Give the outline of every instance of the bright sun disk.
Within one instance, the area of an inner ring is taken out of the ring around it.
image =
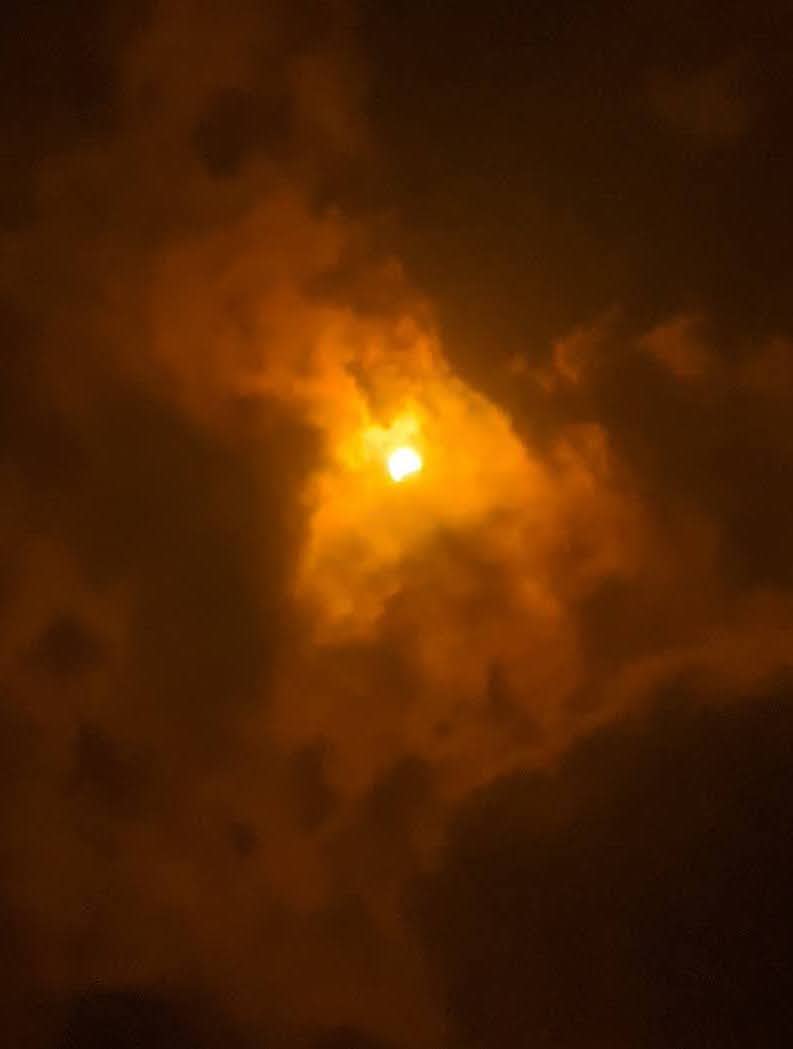
[[[419,453],[413,448],[409,446],[401,446],[389,454],[387,461],[388,471],[393,481],[399,483],[409,476],[419,472],[422,468],[423,462]]]

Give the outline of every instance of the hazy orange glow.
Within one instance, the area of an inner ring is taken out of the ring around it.
[[[422,456],[412,446],[400,446],[389,454],[387,462],[388,471],[393,481],[397,483],[401,482],[410,476],[420,472],[423,466]]]
[[[401,369],[373,354],[361,382],[359,373],[337,372],[317,403],[317,415],[326,434],[327,458],[323,468],[311,478],[306,494],[311,513],[297,584],[298,593],[316,610],[319,633],[334,639],[367,636],[377,630],[384,608],[408,587],[431,548],[446,537],[480,531],[479,543],[498,562],[516,559],[534,604],[537,584],[533,564],[545,546],[549,521],[554,515],[543,470],[515,434],[505,413],[453,374],[433,338],[420,332],[401,359]]]

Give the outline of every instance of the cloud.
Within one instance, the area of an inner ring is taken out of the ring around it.
[[[169,0],[107,19],[94,4],[80,18],[19,14],[25,60],[15,66],[29,110],[9,123],[16,168],[0,243],[0,903],[14,930],[2,965],[17,1004],[10,1044],[41,1023],[36,1049],[116,1039],[139,1023],[139,1038],[210,1047],[223,1038],[286,1045],[448,1044],[446,1004],[430,970],[451,994],[454,1026],[489,1045],[483,1019],[490,1000],[505,1022],[524,1015],[506,982],[469,1001],[469,943],[485,956],[504,932],[505,914],[476,899],[482,887],[455,849],[486,855],[489,817],[516,855],[500,855],[481,878],[528,876],[536,905],[521,882],[508,901],[525,929],[525,913],[549,911],[541,944],[575,940],[579,926],[607,951],[580,872],[568,899],[563,875],[605,863],[636,767],[649,751],[637,714],[672,682],[695,682],[697,704],[719,726],[717,710],[758,703],[770,678],[790,667],[789,344],[783,336],[726,346],[704,308],[674,310],[646,324],[613,309],[505,370],[496,331],[484,332],[475,371],[492,379],[480,389],[458,367],[464,356],[394,250],[395,218],[376,213],[365,180],[381,170],[354,7],[240,2],[223,12],[198,0]],[[531,1022],[541,1039],[545,1002],[577,1001],[564,1029],[610,1024],[604,1003],[631,986],[625,967],[580,992],[585,972],[573,958],[558,987],[506,937],[537,983]],[[403,485],[391,485],[383,461],[394,443],[416,443],[424,471]],[[417,883],[440,902],[419,930],[407,919],[406,900]],[[613,835],[559,844],[580,812]],[[657,727],[673,739],[662,772],[671,777],[688,728]],[[26,67],[47,62],[49,89],[31,90]],[[522,798],[514,824],[500,824],[512,790]],[[655,800],[660,836],[674,836]],[[585,756],[604,745],[616,764]]]
[[[786,828],[791,799],[785,756],[791,733],[789,680],[726,713],[703,707],[683,685],[657,695],[651,711],[595,735],[571,750],[553,773],[523,773],[501,780],[470,798],[457,815],[443,863],[416,895],[416,915],[446,991],[454,1038],[474,1046],[611,1044],[700,1045],[703,1040],[735,1045],[754,1039],[780,1045],[791,1035],[785,974],[788,949],[784,920],[792,858]]]

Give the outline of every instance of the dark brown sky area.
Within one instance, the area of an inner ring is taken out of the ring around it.
[[[793,13],[789,2],[409,3],[396,0],[66,0],[2,6],[0,41],[0,1044],[15,1049],[780,1049],[793,1043]],[[385,456],[402,442],[421,449],[425,470],[401,485],[390,482]]]

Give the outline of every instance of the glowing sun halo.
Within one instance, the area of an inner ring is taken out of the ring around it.
[[[394,482],[399,483],[408,477],[421,471],[423,464],[420,454],[413,448],[409,446],[402,446],[397,448],[389,454],[387,461],[388,472]]]

